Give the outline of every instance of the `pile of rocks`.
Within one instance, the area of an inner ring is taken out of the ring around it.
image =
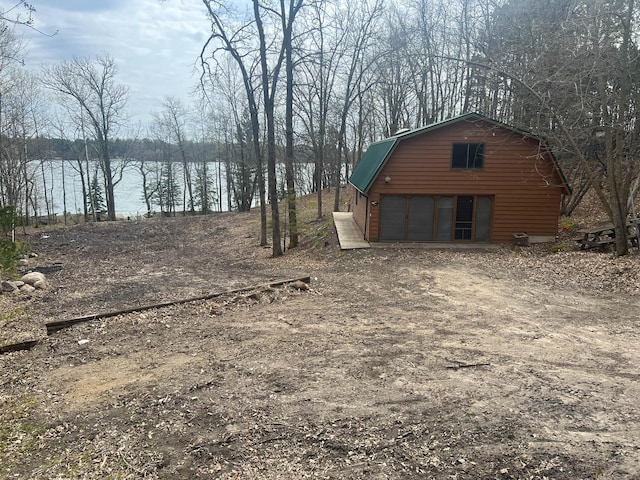
[[[46,277],[43,273],[35,271],[37,272],[30,272],[24,275],[20,280],[14,281],[9,280],[0,282],[0,291],[9,293],[16,292],[30,294],[38,290],[46,289],[48,285],[47,282]]]

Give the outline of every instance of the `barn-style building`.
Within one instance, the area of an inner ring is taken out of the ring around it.
[[[570,187],[544,140],[532,134],[475,113],[470,113],[414,130],[402,132],[369,146],[348,181],[354,189],[353,216],[365,239],[371,242],[511,242],[516,234],[526,233],[531,241],[550,241],[557,235],[561,195],[569,193]]]

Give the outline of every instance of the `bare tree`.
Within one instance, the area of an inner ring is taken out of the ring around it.
[[[279,9],[273,8],[269,2],[252,1],[253,16],[237,28],[232,34],[223,22],[224,17],[211,0],[203,0],[212,21],[212,34],[204,48],[219,41],[221,50],[232,56],[241,72],[248,102],[254,141],[254,149],[258,158],[262,157],[259,135],[260,131],[256,85],[260,88],[266,128],[267,171],[272,221],[272,248],[273,256],[278,256],[282,254],[276,170],[275,108],[276,94],[286,50],[284,38],[288,37],[290,43],[292,26],[296,16],[303,4],[303,0],[291,0],[287,6],[284,0],[280,0]],[[278,41],[268,40],[264,26],[273,27],[275,24],[281,27],[282,31]],[[247,58],[252,58],[252,65],[259,71],[257,78],[253,77],[247,66]],[[252,43],[255,34],[258,40],[257,46]],[[251,54],[242,53],[241,49],[248,50]]]
[[[255,194],[259,189],[259,183],[263,176],[260,170],[262,157],[256,158],[254,136],[251,129],[252,122],[247,103],[242,97],[244,89],[243,82],[238,76],[239,71],[234,67],[235,59],[228,57],[219,64],[214,76],[210,74],[208,86],[202,91],[210,110],[209,122],[212,134],[216,140],[218,158],[224,165],[226,185],[227,206],[229,210],[236,208],[240,211],[249,211],[252,207]],[[220,168],[218,179],[218,191],[222,192],[222,173]],[[266,224],[263,230],[261,221],[261,237],[263,233],[266,245]],[[219,195],[219,209],[222,210],[222,196]],[[266,208],[261,208],[261,219],[264,212],[266,223]]]
[[[195,141],[194,150],[194,155],[196,175],[195,184],[195,200],[198,204],[202,213],[205,214],[213,212],[216,204],[216,186],[214,176],[219,173],[215,168],[212,170],[210,161],[215,158],[215,148],[212,143],[212,137],[211,126],[209,122],[211,117],[210,106],[206,101],[206,98],[201,97],[199,105],[197,109],[197,123],[194,127],[194,137]]]
[[[0,6],[0,21],[17,25],[21,25],[31,27],[33,28],[33,14],[35,13],[35,9],[31,4],[24,0],[17,0],[6,9],[2,6]]]
[[[302,5],[302,0],[295,1],[290,1],[287,12],[284,0],[280,0],[280,15],[283,34],[283,46],[285,54],[286,87],[285,114],[285,170],[287,193],[287,203],[289,216],[290,248],[295,248],[298,244],[298,233],[296,203],[295,174],[294,171],[294,130],[293,125],[294,71],[293,48],[293,23],[296,16]]]
[[[628,250],[626,225],[633,184],[640,174],[640,166],[635,159],[640,152],[637,116],[640,94],[636,79],[640,76],[639,47],[635,40],[636,0],[595,1],[569,0],[560,3],[546,2],[543,8],[514,0],[504,6],[495,17],[499,22],[500,35],[489,35],[494,40],[487,43],[484,58],[477,66],[493,73],[503,85],[499,100],[506,119],[517,125],[541,129],[552,137],[554,145],[561,149],[563,157],[578,167],[577,174],[588,180],[616,231],[616,253],[623,256]],[[577,192],[582,196],[585,189],[581,187]],[[530,26],[523,30],[519,22]]]
[[[21,62],[23,47],[20,39],[4,19],[6,12],[0,12],[0,207],[11,206],[15,207],[21,204],[23,193],[26,188],[27,177],[21,174],[27,172],[23,160],[24,140],[22,144],[22,152],[19,145],[16,151],[15,144],[16,129],[12,127],[12,104],[15,98],[12,93],[16,86],[17,65]]]
[[[0,206],[14,205],[19,213],[24,215],[25,223],[29,224],[29,213],[31,209],[36,215],[39,208],[39,195],[45,195],[44,210],[51,211],[51,197],[47,198],[46,178],[40,175],[37,181],[35,177],[35,167],[30,159],[31,152],[28,147],[30,140],[38,135],[40,124],[44,117],[41,92],[36,78],[23,70],[13,68],[5,78],[3,85],[8,89],[0,94],[0,168]],[[39,174],[43,173],[41,164]]]
[[[117,83],[116,78],[118,70],[113,58],[106,53],[97,56],[94,62],[88,58],[75,58],[69,62],[65,61],[58,64],[44,69],[42,81],[46,87],[77,103],[86,117],[91,129],[100,156],[101,166],[105,176],[107,211],[109,220],[115,220],[116,214],[114,192],[114,182],[116,175],[112,168],[112,158],[110,150],[110,141],[116,134],[118,128],[126,119],[124,110],[128,99],[128,89],[125,85]]]
[[[231,11],[219,2],[211,0],[203,0],[211,23],[211,33],[202,50],[200,58],[203,71],[203,80],[208,73],[210,78],[215,78],[209,60],[220,62],[220,55],[226,54],[230,55],[239,71],[246,96],[247,108],[250,117],[252,145],[257,165],[257,177],[260,201],[260,216],[261,220],[260,245],[267,245],[266,191],[263,172],[264,168],[263,155],[260,136],[261,132],[258,102],[258,89],[253,71],[257,68],[253,40],[255,36],[252,19],[229,26],[224,22],[234,16]],[[214,49],[211,53],[207,52],[210,48]],[[206,84],[202,83],[203,89],[206,89]]]
[[[187,126],[189,118],[189,114],[183,103],[178,99],[174,97],[165,97],[162,106],[162,110],[154,116],[159,128],[167,134],[166,140],[177,148],[179,158],[182,164],[183,170],[183,182],[185,187],[184,191],[183,212],[186,215],[187,208],[193,215],[195,212],[194,189],[192,183],[191,167],[192,163],[189,160],[187,150]]]
[[[331,119],[331,106],[335,100],[336,84],[338,73],[338,68],[345,53],[344,42],[347,33],[347,29],[341,29],[337,19],[340,14],[340,8],[332,2],[314,2],[311,6],[312,14],[308,20],[310,33],[303,38],[304,42],[299,48],[307,52],[298,69],[296,109],[305,129],[314,157],[314,187],[317,193],[317,219],[323,218],[323,189],[328,183],[326,176],[326,168],[329,147],[327,136],[327,126]]]
[[[260,1],[253,0],[254,19],[258,34],[259,42],[259,54],[262,82],[262,92],[267,131],[267,166],[269,194],[272,216],[272,248],[273,256],[282,255],[277,183],[276,170],[275,110],[275,101],[280,72],[287,49],[291,49],[291,32],[295,18],[303,4],[303,0],[290,0],[289,6],[286,10],[284,0],[280,0],[280,10],[278,16],[282,25],[283,37],[280,45],[275,48],[274,56],[275,60],[270,62],[267,39],[265,34],[264,19],[268,14],[275,11],[268,5],[262,5]]]
[[[146,215],[151,217],[153,210],[153,199],[155,198],[158,188],[158,182],[154,181],[159,164],[157,160],[158,155],[155,142],[147,138],[145,138],[135,143],[135,148],[136,168],[142,180],[142,197],[146,206]]]
[[[347,2],[347,8],[342,19],[347,30],[346,43],[348,50],[344,67],[342,80],[343,92],[340,104],[340,112],[337,139],[337,153],[335,175],[335,184],[334,211],[340,211],[339,204],[341,183],[342,159],[347,158],[346,149],[347,142],[345,137],[347,129],[347,121],[350,110],[356,99],[369,88],[363,88],[363,83],[369,70],[375,64],[371,59],[367,59],[367,55],[374,44],[374,34],[377,24],[383,12],[383,5],[382,0],[376,0],[372,2]]]
[[[156,163],[155,168],[152,169],[156,180],[152,182],[153,198],[163,215],[168,216],[175,216],[181,193],[180,186],[177,179],[177,166],[181,165],[175,155],[176,151],[175,145],[166,140],[171,137],[170,127],[163,121],[162,117],[156,116],[149,129],[149,133],[153,139],[153,153]]]

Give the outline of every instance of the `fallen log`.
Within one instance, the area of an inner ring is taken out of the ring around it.
[[[488,366],[491,364],[489,363],[474,363],[472,364],[462,364],[446,366],[446,368],[456,370],[464,368],[470,368],[482,366]]]
[[[50,335],[62,329],[81,323],[133,313],[140,312],[200,301],[207,300],[226,295],[240,293],[260,288],[276,287],[293,283],[299,281],[306,284],[310,283],[310,276],[276,281],[260,285],[243,287],[236,289],[222,291],[189,298],[122,309],[108,312],[97,313],[65,320],[57,321],[46,323],[47,335]]]
[[[0,354],[4,354],[12,352],[20,351],[25,350],[29,350],[35,346],[38,342],[38,340],[30,340],[28,341],[20,342],[18,343],[0,346]]]

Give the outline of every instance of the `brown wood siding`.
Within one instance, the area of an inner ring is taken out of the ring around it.
[[[356,223],[360,229],[363,233],[367,231],[366,220],[367,222],[367,212],[368,214],[367,205],[368,199],[358,191],[350,184],[350,188],[352,189],[353,199],[352,207],[353,213],[353,217]]]
[[[370,202],[380,202],[380,195],[489,195],[494,197],[491,242],[507,242],[511,240],[513,233],[525,232],[531,235],[556,236],[561,195],[564,187],[550,155],[546,150],[540,150],[539,142],[533,138],[488,122],[464,120],[400,140],[369,190],[370,214],[367,236],[369,241],[378,241],[379,225],[379,207],[373,206]],[[452,144],[461,143],[485,143],[484,168],[477,170],[451,169]],[[387,176],[392,178],[388,184],[384,180]]]

